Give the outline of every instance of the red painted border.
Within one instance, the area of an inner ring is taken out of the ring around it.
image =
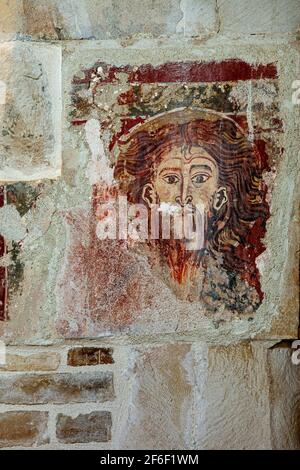
[[[88,83],[92,80],[92,75],[97,75],[97,70],[100,66],[105,74],[100,81],[102,84],[114,82],[117,78],[116,73],[128,73],[128,83],[149,83],[204,82],[216,82],[264,79],[274,79],[278,78],[276,63],[260,64],[251,64],[239,59],[229,59],[219,62],[214,61],[208,62],[191,61],[181,62],[170,62],[157,66],[146,64],[139,67],[135,67],[128,65],[117,67],[100,61],[96,63],[94,67],[84,70],[84,78],[74,77],[73,84],[78,85]]]
[[[132,73],[129,78],[130,81],[145,83],[178,82],[215,82],[232,81],[256,79],[273,79],[277,78],[277,70],[275,64],[261,64],[253,65],[240,60],[233,59],[220,62],[184,62],[168,63],[155,67],[149,64],[139,67],[137,71]]]

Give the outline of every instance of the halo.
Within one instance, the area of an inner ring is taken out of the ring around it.
[[[182,107],[152,116],[142,123],[139,123],[134,126],[125,134],[124,134],[115,142],[111,152],[116,159],[120,151],[119,144],[124,144],[136,134],[144,130],[152,130],[153,132],[170,122],[170,117],[174,124],[183,124],[200,119],[215,121],[222,119],[233,123],[237,130],[246,138],[249,143],[253,144],[249,139],[247,134],[236,121],[225,114],[208,108],[196,108]]]

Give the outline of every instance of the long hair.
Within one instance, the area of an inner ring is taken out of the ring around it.
[[[130,202],[141,204],[143,187],[152,179],[156,165],[160,162],[164,153],[175,147],[183,148],[188,151],[192,147],[199,147],[205,150],[215,161],[218,167],[219,177],[218,185],[226,187],[228,202],[218,211],[213,211],[207,230],[207,248],[213,256],[222,253],[224,269],[241,274],[250,284],[255,285],[258,272],[254,260],[264,249],[260,239],[264,236],[269,210],[266,198],[267,189],[262,176],[263,169],[260,160],[259,152],[236,122],[222,114],[207,110],[196,111],[186,110],[171,112],[153,119],[141,125],[125,138],[118,143],[115,177],[119,182],[120,190],[126,193]]]

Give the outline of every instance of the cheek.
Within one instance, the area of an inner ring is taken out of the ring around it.
[[[163,182],[156,182],[158,183],[154,184],[154,188],[160,200],[165,202],[174,201],[179,192],[178,185],[174,184],[174,185],[167,184]]]
[[[208,208],[214,195],[217,190],[217,182],[215,181],[210,181],[205,184],[200,188],[193,188],[192,193],[194,203],[200,202],[204,204],[206,208]]]

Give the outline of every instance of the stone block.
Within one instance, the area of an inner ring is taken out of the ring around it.
[[[288,0],[284,2],[277,0],[251,0],[250,2],[246,0],[220,0],[218,3],[220,19],[220,33],[233,33],[239,35],[252,34],[261,34],[294,33],[298,31],[300,27],[300,9],[298,0]]]
[[[205,387],[202,395],[205,411],[198,414],[198,425],[196,433],[196,442],[201,448],[219,450],[252,449],[271,449],[271,433],[269,411],[269,382],[267,360],[267,352],[268,344],[261,344],[253,342],[226,347],[217,347],[208,349]],[[200,370],[198,368],[198,379]]]
[[[49,443],[49,438],[47,429],[48,417],[48,412],[32,411],[9,411],[4,413],[0,413],[0,447],[13,447],[17,446],[28,447],[34,447]]]
[[[16,42],[0,44],[0,82],[3,86],[2,100],[0,106],[0,180],[5,182],[14,181],[37,180],[45,178],[57,178],[61,172],[61,52],[60,47],[53,45],[43,45],[16,41]]]
[[[23,22],[23,0],[2,0],[0,6],[1,10],[0,23],[0,41],[15,39],[22,30]]]
[[[55,403],[59,404],[68,403],[97,402],[102,402],[114,400],[113,375],[109,372],[98,372],[91,374],[87,373],[73,374],[64,373],[54,374],[40,374],[0,375],[0,403],[13,404],[36,404]]]
[[[193,418],[191,414],[193,409],[193,366],[191,362],[191,344],[174,344],[140,348],[132,351],[129,361],[129,369],[127,373],[130,393],[127,399],[127,404],[122,407],[122,416],[118,416],[116,420],[119,424],[115,431],[115,440],[117,448],[130,449],[183,449],[192,445],[193,425]]]
[[[111,440],[111,433],[112,421],[110,412],[102,411],[97,411],[86,414],[79,414],[76,418],[62,414],[57,415],[56,435],[59,442],[70,444],[78,443],[107,442]]]
[[[128,368],[126,372],[127,386],[123,392],[127,398],[115,420],[120,424],[115,430],[115,448],[147,449],[271,449],[271,439],[269,405],[269,385],[267,361],[267,345],[259,345],[246,343],[227,347],[209,347],[203,343],[173,343],[135,348],[129,355]]]
[[[177,32],[182,33],[184,37],[198,37],[203,38],[208,37],[217,33],[219,24],[218,13],[215,0],[181,0],[180,5],[183,15],[182,19],[177,25]]]
[[[58,353],[50,352],[28,353],[17,353],[7,352],[6,357],[6,365],[0,366],[0,370],[13,371],[49,371],[56,370],[60,363],[60,356]]]
[[[68,357],[67,361],[68,365],[75,367],[78,366],[88,366],[104,364],[113,364],[114,362],[112,355],[114,351],[110,348],[85,347],[80,347],[76,348],[73,348],[68,351]]]
[[[280,343],[273,348],[268,350],[268,362],[270,381],[270,402],[271,424],[271,436],[273,449],[295,450],[300,448],[300,397],[299,393],[300,387],[300,352],[292,348],[292,341],[284,343]],[[300,346],[299,340],[295,348]]]
[[[139,37],[158,37],[171,35],[176,32],[176,25],[182,17],[179,0],[165,0],[161,2],[157,0],[122,0],[121,4],[116,0],[68,0],[63,1],[57,0],[38,0],[25,0],[23,4],[23,23],[19,29],[21,34],[39,39],[110,39],[131,37],[135,35]],[[12,30],[15,18],[10,14],[3,26]]]

